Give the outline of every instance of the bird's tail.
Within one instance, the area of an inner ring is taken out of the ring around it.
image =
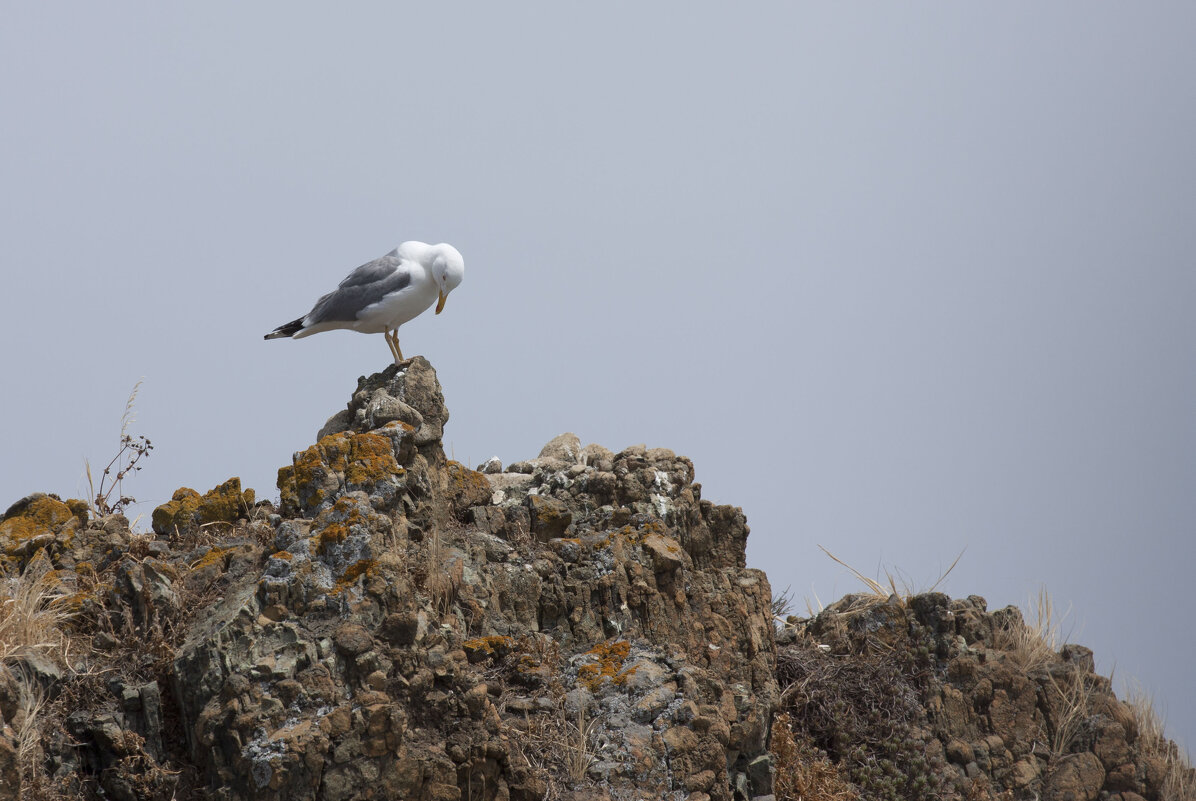
[[[270,333],[264,336],[264,339],[268,340],[272,339],[292,337],[305,326],[302,317],[280,326]]]

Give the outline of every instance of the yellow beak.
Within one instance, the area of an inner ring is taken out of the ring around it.
[[[442,290],[439,294],[438,304],[436,305],[435,314],[440,314],[445,304],[446,299],[446,295]]]

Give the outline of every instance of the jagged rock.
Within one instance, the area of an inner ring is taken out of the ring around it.
[[[445,799],[477,801],[688,799],[695,801],[763,801],[792,791],[795,752],[833,781],[825,797],[847,797],[853,783],[863,798],[1154,800],[1175,774],[1093,667],[1091,652],[1074,645],[1046,656],[1018,651],[1026,629],[1016,608],[988,612],[983,598],[849,596],[810,620],[775,629],[768,577],[745,566],[746,520],[741,510],[704,500],[691,461],[667,449],[635,445],[616,452],[565,433],[504,473],[497,458],[476,471],[445,459],[440,439],[448,414],[434,370],[419,357],[360,380],[351,400],[279,474],[280,508],[253,504],[234,479],[204,496],[184,488],[154,513],[157,538],[131,532],[123,516],[89,520],[84,510],[48,496],[30,496],[9,509],[0,543],[11,560],[46,559],[67,592],[74,625],[110,660],[110,679],[77,682],[57,734],[42,737],[47,772],[68,797],[270,799]],[[0,716],[17,715],[23,677],[0,669]],[[53,663],[36,681],[54,689],[72,681],[68,668]],[[1087,692],[1080,718],[1062,692]],[[5,772],[5,729],[0,728],[0,782]]]

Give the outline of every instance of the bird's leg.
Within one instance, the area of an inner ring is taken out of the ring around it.
[[[397,356],[395,352],[394,344],[391,338],[391,334],[389,330],[384,330],[383,334],[389,349],[392,355],[392,358],[395,358],[397,364]]]
[[[403,361],[403,358],[397,335],[398,328],[393,331],[385,331],[387,342],[390,347],[395,360],[395,365]]]

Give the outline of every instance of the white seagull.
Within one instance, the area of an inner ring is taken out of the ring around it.
[[[436,303],[435,314],[441,313],[449,293],[461,283],[464,273],[464,260],[453,246],[443,243],[433,245],[408,240],[389,253],[357,268],[340,283],[337,289],[321,297],[306,315],[280,326],[265,336],[266,340],[286,337],[299,338],[334,329],[349,329],[364,333],[383,333],[397,365],[403,360],[397,334],[400,326],[422,313]]]

